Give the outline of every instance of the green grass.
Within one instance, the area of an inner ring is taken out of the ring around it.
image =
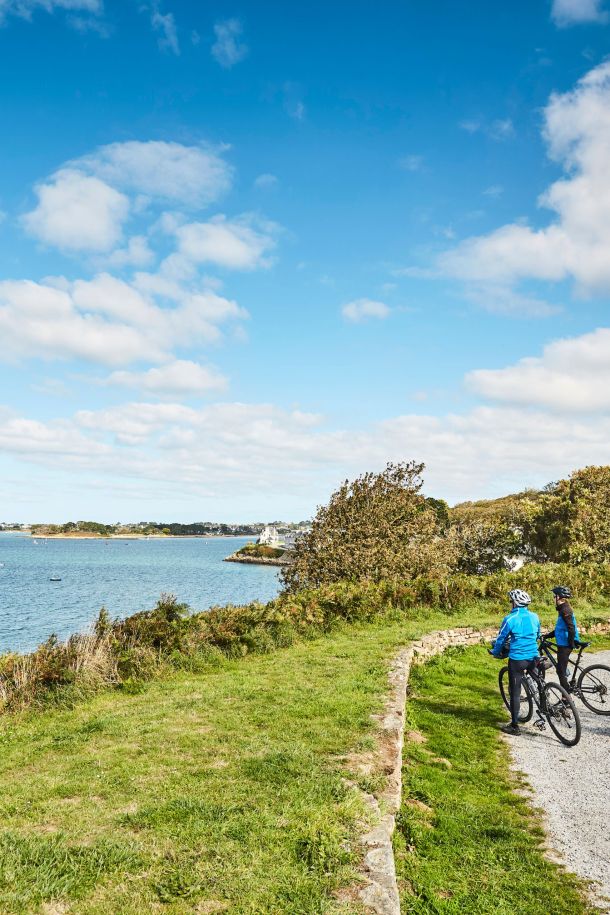
[[[338,911],[332,892],[353,880],[355,860],[352,841],[363,813],[358,794],[345,787],[340,756],[371,746],[371,713],[380,709],[386,690],[388,661],[400,646],[426,631],[474,623],[483,627],[499,620],[486,607],[453,616],[429,611],[415,621],[397,613],[374,624],[344,626],[330,635],[262,655],[235,660],[188,658],[190,668],[146,684],[141,691],[106,691],[71,708],[55,707],[0,718],[0,912],[48,915],[131,915],[230,912],[239,915],[305,915]],[[476,689],[492,689],[486,675],[478,679]]]
[[[403,913],[470,913],[495,915],[539,912],[542,908],[551,915],[574,915],[592,911],[584,900],[581,883],[542,856],[543,831],[526,800],[514,792],[515,778],[508,773],[508,750],[498,737],[498,722],[506,719],[497,688],[498,664],[479,648],[465,650],[453,649],[413,672],[411,680],[412,697],[409,704],[409,726],[426,737],[425,743],[408,742],[405,749],[404,794],[395,841],[397,867]]]
[[[332,910],[332,890],[353,878],[353,860],[349,843],[362,812],[358,794],[345,787],[338,757],[371,741],[371,713],[381,706],[386,688],[387,660],[422,624],[399,620],[378,625],[348,626],[332,635],[265,655],[201,665],[199,672],[182,671],[164,680],[151,681],[140,693],[106,692],[76,706],[2,718],[0,732],[0,912],[7,913],[45,912],[44,904],[66,904],[70,913],[131,915],[151,912],[320,913]],[[438,626],[440,617],[430,616],[428,626]]]

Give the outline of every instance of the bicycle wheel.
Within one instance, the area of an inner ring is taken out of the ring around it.
[[[520,708],[518,720],[521,723],[526,723],[532,718],[533,712],[533,701],[523,682],[521,689],[520,704]],[[509,712],[511,711],[510,700],[509,677],[509,669],[505,666],[499,671],[499,688],[503,701]]]
[[[579,677],[576,689],[577,694],[585,706],[596,714],[603,715],[610,715],[610,666],[601,665],[592,665],[584,669]]]
[[[560,741],[567,746],[574,746],[579,742],[581,735],[581,725],[577,710],[570,696],[559,684],[551,682],[545,685],[543,694],[544,702],[544,714],[551,728]]]

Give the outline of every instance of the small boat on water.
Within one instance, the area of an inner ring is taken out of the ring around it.
[[[61,577],[57,576],[53,576],[48,579],[52,582],[59,582],[62,580]]]

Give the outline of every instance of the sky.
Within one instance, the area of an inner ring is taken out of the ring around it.
[[[511,3],[399,0],[296,4],[176,0],[0,0],[0,419],[0,521],[297,520],[308,518],[342,480],[396,461],[424,461],[425,492],[453,503],[541,486],[587,464],[610,464],[610,4],[607,0],[515,0]]]

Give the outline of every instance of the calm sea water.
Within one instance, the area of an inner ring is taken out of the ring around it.
[[[104,605],[113,616],[126,616],[137,611],[152,608],[162,592],[172,593],[199,611],[216,604],[245,603],[254,600],[268,601],[279,591],[278,571],[275,567],[226,563],[221,561],[251,538],[191,538],[148,540],[39,540],[19,534],[0,533],[0,651],[11,650],[29,651],[54,632],[62,639],[75,632],[85,630]],[[61,582],[50,582],[52,576],[61,576]]]

